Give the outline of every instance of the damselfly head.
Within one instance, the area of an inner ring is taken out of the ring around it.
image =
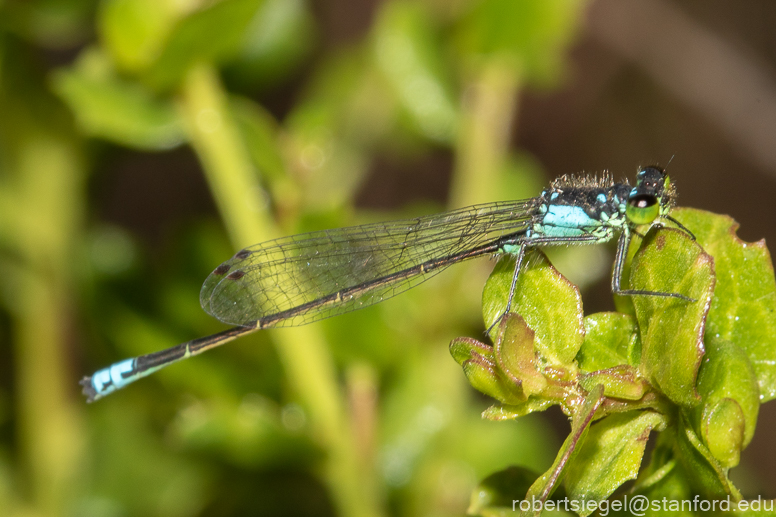
[[[627,201],[626,214],[628,220],[635,224],[649,224],[657,218],[668,214],[674,206],[675,189],[664,170],[656,166],[650,166],[642,169],[638,173],[636,186],[632,189]]]

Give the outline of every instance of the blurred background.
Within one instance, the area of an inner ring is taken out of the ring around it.
[[[120,359],[161,349],[226,328],[199,309],[198,288],[212,269],[242,247],[286,234],[426,214],[475,203],[535,196],[546,182],[560,174],[609,170],[617,179],[632,178],[640,165],[666,165],[679,190],[679,204],[729,214],[741,223],[741,238],[776,242],[776,4],[768,0],[729,1],[500,0],[0,0],[0,516],[424,516],[463,515],[476,481],[511,464],[546,470],[569,427],[559,410],[502,424],[480,420],[489,401],[472,390],[446,347],[454,336],[481,337],[480,292],[493,262],[486,259],[456,266],[418,288],[377,306],[305,327],[264,331],[165,370],[95,404],[86,405],[77,385],[81,377]],[[756,436],[732,476],[747,496],[776,497],[776,408],[763,405]],[[614,309],[608,286],[613,250],[604,246],[553,251],[552,260],[583,289],[586,313]]]

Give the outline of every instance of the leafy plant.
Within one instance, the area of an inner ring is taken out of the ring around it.
[[[450,205],[532,196],[544,181],[538,161],[509,144],[519,93],[527,83],[545,89],[562,81],[566,50],[580,27],[585,0],[485,0],[448,7],[444,3],[395,0],[364,7],[375,10],[359,39],[337,43],[326,37],[325,7],[309,0],[225,0],[198,2],[139,0],[35,0],[0,3],[0,139],[0,252],[2,320],[13,336],[2,349],[15,374],[0,376],[0,423],[7,423],[0,446],[0,515],[215,515],[276,514],[368,516],[460,513],[476,479],[510,461],[541,465],[543,447],[523,447],[553,439],[535,425],[499,426],[479,419],[465,398],[468,387],[453,363],[438,367],[447,350],[431,349],[475,322],[457,316],[475,314],[462,305],[466,264],[449,273],[446,282],[408,293],[400,303],[301,328],[258,333],[206,360],[163,372],[107,404],[85,407],[75,388],[81,375],[120,358],[149,352],[224,328],[201,312],[195,301],[206,272],[240,248],[277,236],[440,210],[441,206],[407,207],[407,213],[387,212],[383,204],[365,203],[369,211],[356,207],[360,191],[383,192],[366,184],[387,158],[399,170],[433,155],[443,156],[451,173]],[[106,216],[101,207],[151,215],[147,199],[121,187],[121,200],[108,199],[106,186],[138,181],[141,194],[155,193],[171,208],[166,196],[187,190],[179,170],[194,158],[219,213],[177,213],[173,218],[148,218],[165,236],[157,254],[150,253],[136,225]],[[487,437],[491,450],[465,448],[472,436]],[[434,303],[434,320],[416,308]],[[159,167],[130,166],[138,158]]]
[[[694,242],[684,231],[656,226],[632,243],[628,270],[631,288],[681,293],[698,301],[690,303],[679,299],[650,296],[621,297],[617,300],[618,312],[583,315],[579,290],[555,270],[540,251],[534,251],[528,266],[519,276],[512,310],[492,332],[493,347],[469,338],[458,338],[449,345],[453,357],[461,364],[471,385],[499,401],[482,414],[489,420],[510,420],[558,404],[571,421],[571,430],[549,470],[537,477],[514,468],[489,476],[474,493],[470,511],[484,516],[512,512],[515,500],[546,503],[563,483],[565,495],[580,515],[588,515],[627,481],[637,479],[629,493],[654,498],[700,495],[707,499],[740,500],[741,494],[728,477],[728,470],[738,464],[741,450],[752,440],[760,404],[776,398],[776,283],[770,256],[764,242],[744,243],[735,234],[737,225],[731,218],[693,209],[678,209],[672,214],[698,238]],[[491,274],[483,293],[483,310],[486,327],[494,323],[506,305],[514,263],[506,259]],[[652,431],[660,431],[650,464],[638,475],[647,439]],[[523,513],[537,513],[535,505]]]
[[[555,436],[534,419],[499,424],[478,417],[479,403],[442,344],[479,326],[472,297],[489,273],[485,262],[462,264],[390,303],[302,328],[260,332],[218,352],[159,373],[101,404],[85,406],[77,382],[82,376],[119,359],[150,352],[224,328],[201,311],[196,298],[205,274],[239,248],[277,236],[428,213],[456,206],[533,196],[545,185],[540,148],[523,138],[525,128],[573,131],[585,118],[545,116],[537,127],[527,92],[543,93],[579,75],[566,65],[569,48],[580,38],[591,2],[584,0],[353,1],[359,30],[342,35],[341,3],[304,0],[11,0],[0,3],[0,328],[0,516],[64,516],[389,515],[460,515],[477,480],[512,463],[536,468],[549,464]],[[648,409],[610,413],[589,427],[583,409],[574,426],[591,444],[596,431],[624,445],[609,457],[643,453],[611,433],[666,426],[645,483],[656,479],[655,496],[684,488],[673,448],[680,438],[662,410],[676,406],[647,380],[637,368],[601,372],[604,353],[612,366],[640,364],[641,340],[630,299],[617,300],[622,314],[582,318],[577,294],[554,274],[576,316],[568,334],[535,326],[561,313],[534,314],[524,306],[508,334],[540,344],[554,366],[576,365],[580,409],[599,384],[606,386],[603,398],[589,398],[600,414],[613,401],[635,409],[638,394],[655,397]],[[511,374],[494,385],[512,398],[499,412],[538,410],[562,398],[544,398],[560,381],[531,365],[531,356],[507,358],[515,343],[505,338],[500,345]],[[721,379],[742,373],[720,361],[697,383],[711,394],[709,416],[684,409],[689,426],[707,422],[707,434],[717,436],[736,409]],[[744,353],[757,375],[768,375],[769,348],[749,345],[772,330],[720,317],[715,332],[737,346],[714,348],[732,360]],[[514,469],[491,478],[493,493],[525,495],[538,474]],[[417,178],[419,191],[391,193],[381,178]],[[660,148],[620,147],[628,161],[661,154]],[[577,263],[594,263],[595,246],[569,253]],[[713,301],[740,285],[717,278]],[[596,70],[595,90],[574,87],[585,98],[612,79]],[[550,164],[553,172],[572,172],[585,159]],[[759,320],[758,302],[752,301],[735,314]],[[716,457],[736,458],[724,440],[710,449]],[[605,345],[621,340],[623,349],[588,352],[596,339]],[[640,88],[631,88],[626,103],[641,106]],[[639,131],[670,134],[637,118]],[[584,471],[565,471],[565,479],[588,479]],[[621,168],[608,143],[607,165]],[[564,450],[600,458],[580,445]],[[542,302],[536,310],[560,307]]]

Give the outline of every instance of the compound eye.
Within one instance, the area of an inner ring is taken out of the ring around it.
[[[659,215],[660,211],[660,207],[656,196],[647,194],[639,194],[629,198],[626,210],[626,217],[633,223],[639,225],[644,224],[648,224],[655,220]]]

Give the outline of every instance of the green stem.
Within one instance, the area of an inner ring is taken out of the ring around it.
[[[278,235],[263,201],[263,193],[257,172],[254,168],[229,109],[228,100],[216,72],[208,65],[200,65],[193,68],[185,79],[182,92],[181,105],[190,142],[201,162],[209,185],[232,241],[237,249],[266,240]]]
[[[71,141],[26,127],[29,132],[19,145],[14,176],[19,179],[14,199],[18,218],[14,227],[17,249],[24,262],[17,277],[19,295],[16,299],[14,331],[19,438],[32,500],[37,513],[54,516],[61,515],[72,502],[83,452],[83,424],[74,399],[73,381],[67,357],[72,302],[70,292],[74,242],[78,242],[81,219],[83,169]]]
[[[520,84],[519,78],[512,64],[504,59],[492,58],[485,62],[471,66],[471,77],[466,83],[461,112],[459,136],[456,146],[456,167],[451,193],[451,206],[456,207],[493,200],[498,194],[498,179],[504,167],[509,151],[511,130],[517,105],[517,95]]]
[[[193,68],[184,81],[180,104],[189,134],[190,143],[199,157],[227,228],[237,248],[265,240],[279,233],[266,209],[258,177],[229,108],[228,98],[216,72],[211,66],[202,64]],[[271,332],[292,388],[305,403],[316,437],[328,453],[323,473],[340,513],[349,517],[365,517],[381,515],[376,502],[363,487],[369,485],[360,472],[341,392],[337,383],[336,369],[323,338],[314,325]]]

